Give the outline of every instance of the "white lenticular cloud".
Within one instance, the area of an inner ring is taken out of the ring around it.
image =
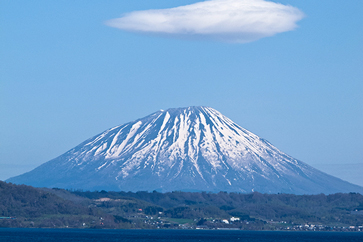
[[[280,33],[293,30],[297,27],[296,22],[302,19],[304,15],[300,10],[294,7],[263,0],[210,0],[189,5],[174,8],[153,10],[137,11],[125,14],[123,17],[107,21],[107,25],[124,30],[136,32],[172,36],[170,37],[211,39],[219,41],[244,43],[253,41]]]

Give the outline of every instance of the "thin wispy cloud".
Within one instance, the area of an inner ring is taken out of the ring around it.
[[[220,41],[242,43],[250,42],[279,33],[294,30],[297,26],[296,22],[302,19],[304,15],[300,10],[294,7],[277,3],[261,0],[210,0],[188,5],[174,8],[137,11],[124,14],[121,18],[113,19],[106,22],[109,26],[128,31],[169,36],[178,38],[209,39]]]

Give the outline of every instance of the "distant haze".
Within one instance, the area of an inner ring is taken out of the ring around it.
[[[358,185],[363,186],[363,164],[361,163],[357,163],[355,164],[315,164],[314,167],[320,170],[329,174],[340,178],[344,180]]]

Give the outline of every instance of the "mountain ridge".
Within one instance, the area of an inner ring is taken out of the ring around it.
[[[220,191],[241,192],[284,193],[307,194],[344,192],[363,192],[363,188],[349,183],[321,172],[294,158],[282,152],[266,140],[241,127],[215,109],[203,106],[194,106],[183,108],[174,108],[155,112],[147,116],[128,123],[111,128],[89,139],[62,155],[42,165],[30,172],[7,180],[12,182],[38,186],[96,190],[117,190],[132,191],[145,190],[150,191],[155,190],[164,192],[176,190],[185,191],[209,191],[216,192]]]

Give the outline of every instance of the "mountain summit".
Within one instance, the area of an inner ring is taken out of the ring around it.
[[[189,107],[163,110],[129,123],[109,129],[89,139],[62,155],[22,175],[6,180],[18,184],[25,184],[40,187],[54,187],[93,190],[154,191],[213,191],[246,192],[307,194],[349,192],[358,192],[363,193],[363,188],[349,183],[319,171],[296,159],[280,151],[270,143],[236,124],[216,110],[209,107]]]

